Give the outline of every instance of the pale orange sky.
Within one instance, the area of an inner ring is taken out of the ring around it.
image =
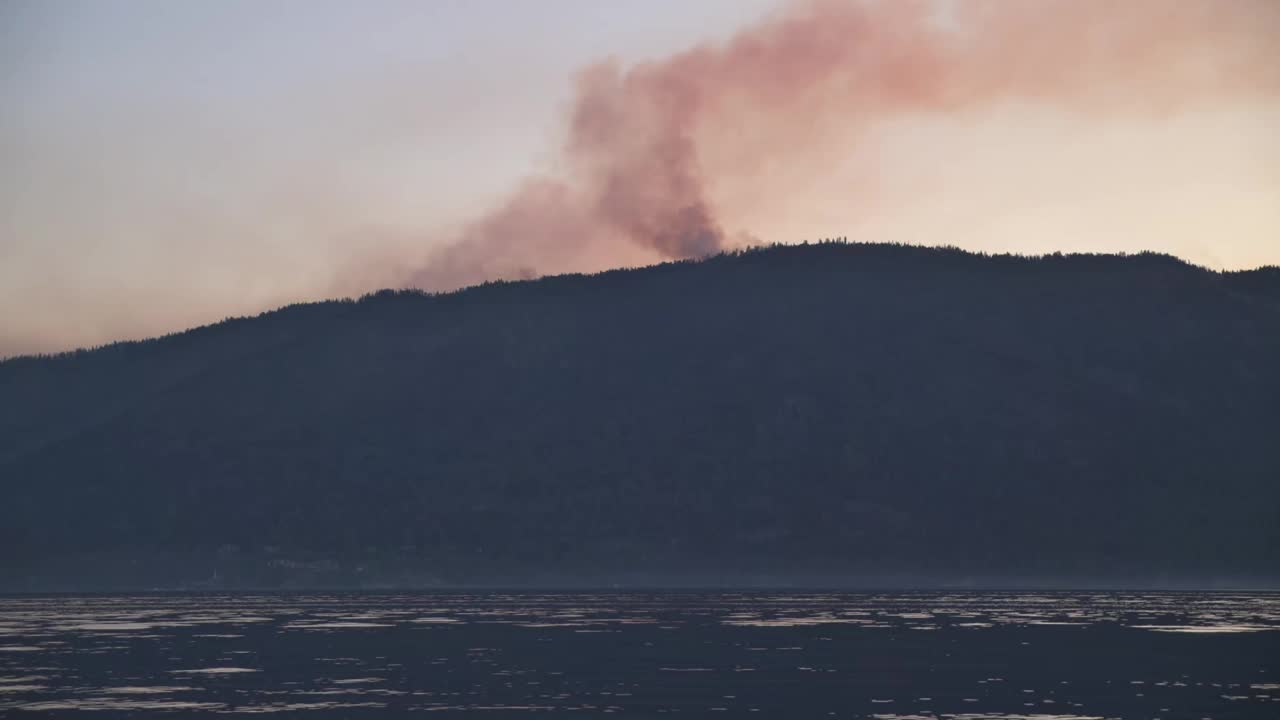
[[[437,278],[431,259],[502,203],[530,176],[558,178],[571,171],[560,154],[580,69],[612,56],[621,72],[707,42],[716,53],[737,31],[783,12],[773,0],[470,2],[168,2],[111,0],[73,5],[21,0],[0,5],[0,241],[0,355],[57,350],[161,333],[294,302]],[[1218,92],[1213,84],[1167,80],[1149,55],[1179,46],[1280,53],[1274,11],[1240,31],[1228,26],[1210,41],[1175,23],[1159,43],[1133,47],[1132,63],[1104,43],[1094,59],[1151,73],[1115,81],[1116,93],[1155,88],[1166,110],[1115,111],[1116,102],[1067,102],[1023,90],[976,104],[907,104],[891,113],[823,94],[845,85],[816,85],[816,94],[780,94],[777,118],[761,109],[755,78],[739,78],[688,126],[707,201],[731,244],[744,237],[785,242],[841,235],[856,240],[946,244],[997,252],[1158,250],[1216,269],[1280,264],[1280,90],[1266,73],[1240,92]],[[483,267],[551,272],[657,261],[663,256],[600,225],[601,239],[568,244],[534,238],[522,246],[502,245],[510,260]],[[558,217],[546,231],[571,235],[601,220]],[[709,73],[730,73],[731,52],[707,58]],[[1201,0],[1136,1],[1131,7],[1189,7]],[[1026,71],[1054,75],[1056,58],[1047,53]],[[1103,31],[1124,21],[1102,12],[1088,26]],[[1266,7],[1248,0],[1214,0],[1222,8]],[[987,0],[939,0],[943,5],[978,6]],[[506,244],[510,224],[491,223]]]

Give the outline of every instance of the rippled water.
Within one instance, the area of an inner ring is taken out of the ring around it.
[[[0,598],[0,715],[46,714],[102,717],[191,716],[293,712],[312,717],[396,717],[423,712],[500,718],[614,713],[631,716],[862,717],[897,720],[922,718],[1072,720],[1087,718],[1280,718],[1280,595],[1207,593],[1100,594],[917,593],[425,594],[179,595]]]

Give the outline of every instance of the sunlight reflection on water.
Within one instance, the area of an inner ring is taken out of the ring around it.
[[[809,717],[872,717],[884,720],[1061,720],[1162,715],[1161,709],[1195,705],[1204,718],[1229,705],[1232,717],[1280,717],[1280,595],[1261,593],[406,593],[402,594],[192,595],[0,597],[0,712],[94,710],[97,717],[307,712],[309,717],[396,717],[417,712],[483,712],[488,717],[575,711],[607,713]]]

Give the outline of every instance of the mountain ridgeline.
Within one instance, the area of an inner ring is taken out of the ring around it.
[[[300,305],[148,341],[0,363],[0,589],[195,587],[403,586],[447,584],[951,584],[971,582],[1086,584],[1275,583],[1280,571],[1280,268],[1218,274],[1163,255],[982,256],[952,249],[823,243],[752,250],[640,269],[489,284],[446,295],[387,290],[361,299]]]

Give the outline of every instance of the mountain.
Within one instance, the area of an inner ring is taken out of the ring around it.
[[[646,268],[485,285],[446,295],[387,290],[361,299],[300,305],[152,340],[0,364],[0,589],[363,586],[543,583],[1087,584],[1276,583],[1280,568],[1280,268],[1218,274],[1163,255],[984,256],[951,249],[824,243],[752,250]]]

